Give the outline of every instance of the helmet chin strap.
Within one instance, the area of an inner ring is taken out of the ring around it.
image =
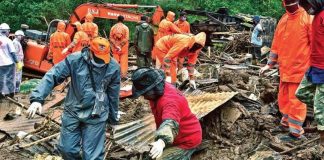
[[[287,6],[285,3],[285,8],[287,12],[291,14],[295,14],[298,10],[299,6],[299,3],[298,2],[294,2],[294,3],[287,4]],[[291,9],[287,9],[294,6],[296,5],[297,8],[295,8],[297,9],[292,12],[291,13]]]
[[[300,3],[298,2],[293,2],[295,3],[285,4],[285,7],[289,6],[298,5]]]

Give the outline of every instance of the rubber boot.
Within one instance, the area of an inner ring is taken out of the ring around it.
[[[287,135],[283,135],[279,136],[280,141],[284,143],[296,142],[301,141],[307,140],[307,139],[304,135],[300,135],[299,137],[294,136],[294,135],[290,133]]]

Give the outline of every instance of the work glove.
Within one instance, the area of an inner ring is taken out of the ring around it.
[[[167,76],[165,81],[169,83],[171,83],[171,76]]]
[[[151,144],[152,146],[152,147],[150,151],[150,157],[152,157],[152,159],[158,158],[162,156],[163,152],[163,150],[165,147],[165,142],[161,139],[160,139],[156,141]]]
[[[196,85],[195,80],[189,80],[189,83],[190,87],[191,87],[196,90],[197,89]]]
[[[42,108],[42,104],[38,102],[33,102],[30,106],[27,111],[28,115],[28,118],[33,118],[38,110],[39,114],[41,114]]]
[[[16,62],[16,67],[18,71],[21,71],[24,65],[23,62],[18,62],[17,64]]]
[[[181,79],[183,83],[184,81],[189,79],[189,72],[187,68],[182,68],[180,71],[181,75]]]
[[[259,72],[259,76],[263,75],[265,71],[269,70],[271,67],[269,65],[265,65],[267,66],[262,67]]]
[[[125,112],[119,111],[117,113],[117,120],[119,121],[121,117],[121,115],[127,114]]]
[[[68,48],[64,48],[66,49],[63,49],[62,54],[64,55],[68,52]]]

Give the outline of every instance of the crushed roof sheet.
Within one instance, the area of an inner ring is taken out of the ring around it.
[[[118,125],[112,139],[114,140],[114,142],[129,152],[142,153],[150,150],[149,144],[154,141],[154,134],[156,127],[153,115],[150,115],[142,119],[122,125]],[[205,93],[201,91],[197,90],[187,96],[188,102],[192,112],[196,115],[199,119],[203,117],[225,103],[232,98],[238,93],[236,92],[232,92],[210,93]]]

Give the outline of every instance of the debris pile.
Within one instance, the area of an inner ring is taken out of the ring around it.
[[[185,79],[180,83],[178,88],[186,94],[192,111],[200,120],[203,131],[203,142],[192,158],[193,160],[206,159],[319,159],[323,156],[324,150],[318,146],[318,138],[314,128],[315,125],[309,122],[305,128],[307,140],[296,144],[282,144],[276,136],[284,133],[271,132],[279,123],[281,117],[278,113],[277,96],[279,81],[278,69],[271,70],[263,76],[259,75],[260,66],[252,65],[246,55],[249,51],[249,32],[246,32],[241,28],[244,22],[241,18],[205,12],[189,12],[209,17],[208,20],[194,24],[192,29],[214,29],[210,26],[219,26],[215,29],[227,29],[225,34],[219,32],[223,30],[211,30],[208,34],[219,38],[211,37],[210,42],[214,46],[205,48],[201,53],[196,67],[198,90],[193,91],[187,88]],[[18,104],[10,101],[1,102],[0,109],[0,153],[7,159],[29,159],[33,158],[38,160],[49,159],[59,159],[56,149],[60,128],[60,118],[62,111],[61,103],[65,97],[66,91],[64,86],[48,98],[42,115],[37,115],[35,119],[27,119],[24,114],[11,116],[11,119],[4,119],[8,112],[13,113]],[[113,134],[109,128],[107,132],[107,140],[105,144],[105,159],[130,159],[134,160],[146,158],[150,143],[154,138],[155,123],[148,102],[142,98],[136,99],[121,99],[119,108],[122,113],[120,123]],[[29,104],[27,95],[22,94],[17,96],[19,102],[25,104],[19,107],[25,112]],[[35,86],[33,82],[26,86],[26,93]],[[265,24],[273,21],[264,19]],[[226,43],[218,41],[226,38]],[[131,58],[130,64],[135,63]],[[235,32],[231,29],[236,27]],[[130,66],[131,70],[136,67]]]

